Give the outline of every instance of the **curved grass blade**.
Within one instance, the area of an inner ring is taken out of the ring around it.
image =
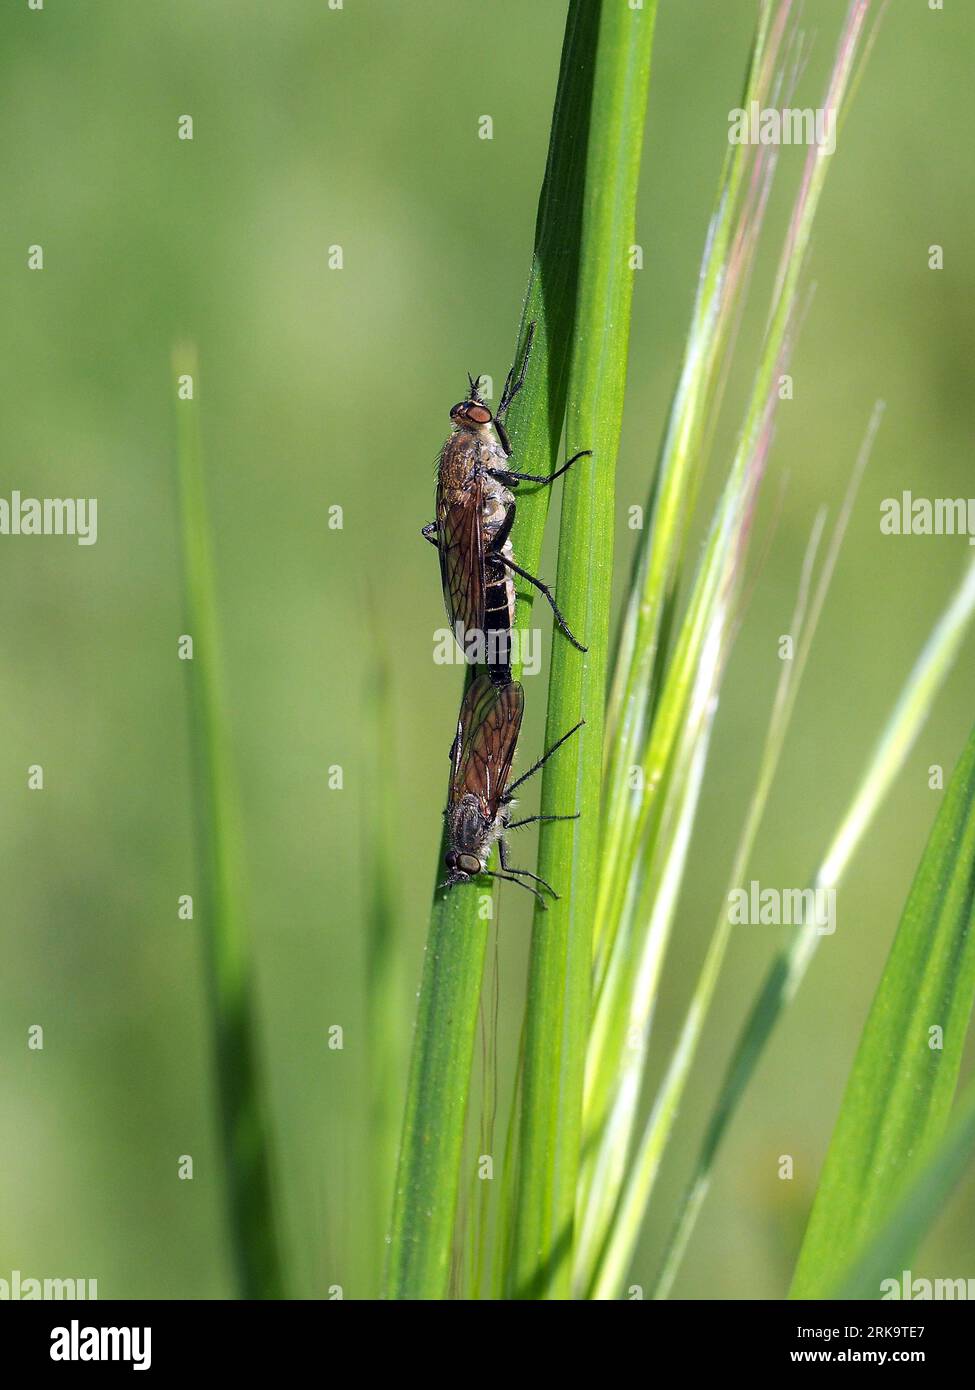
[[[582,718],[588,725],[544,768],[542,814],[582,813],[578,821],[542,825],[538,871],[564,895],[543,914],[536,911],[530,959],[513,1248],[509,1290],[515,1297],[565,1297],[570,1292],[574,1214],[581,1138],[581,1118],[599,846],[603,715],[605,706],[614,529],[614,477],[624,395],[633,273],[629,265],[649,81],[656,0],[639,9],[607,2],[572,7],[598,17],[579,271],[579,291],[569,387],[566,438],[568,453],[587,447],[594,452],[564,480],[557,590],[567,621],[590,647],[585,657],[557,639],[553,645],[546,739],[547,748]]]
[[[610,1222],[594,1228],[593,1243],[602,1236],[602,1247],[597,1258],[594,1250],[591,1255],[592,1265],[581,1262],[581,1277],[586,1278],[595,1266],[589,1297],[596,1299],[614,1298],[632,1258],[664,1149],[694,1057],[696,1047],[716,984],[729,934],[727,911],[722,912],[682,1031],[644,1133],[631,1162],[623,1190]],[[735,887],[743,874],[770,788],[801,673],[799,661],[783,665],[757,784],[745,824],[730,881]],[[810,581],[825,519],[822,511],[816,520],[805,557],[794,616],[789,630],[798,639],[804,622]]]
[[[597,1269],[592,1297],[613,1298],[629,1264],[708,1014],[732,931],[725,897],[687,1015],[628,1172]],[[789,629],[795,644],[795,659],[783,664],[755,785],[729,879],[729,891],[738,887],[744,877],[771,788],[814,637],[861,480],[883,412],[883,404],[877,403],[856,461],[821,572],[811,596],[810,592],[816,556],[825,522],[825,510],[821,510],[815,521],[803,565],[795,609]]]
[[[923,1153],[931,1148],[943,1134],[955,1090],[975,991],[975,729],[951,778],[916,876],[860,1041],[820,1181],[797,1265],[790,1298],[827,1297],[845,1270],[890,1212],[896,1193]]]
[[[851,803],[810,884],[815,889],[836,888],[901,769],[952,666],[975,613],[975,567],[973,563],[932,632],[911,671],[860,780]],[[773,962],[735,1046],[696,1161],[693,1176],[681,1200],[653,1296],[667,1298],[710,1186],[712,1168],[728,1127],[780,1015],[795,996],[822,937],[812,930],[802,929]]]
[[[945,1136],[906,1187],[888,1218],[871,1239],[835,1296],[842,1299],[872,1300],[891,1290],[882,1289],[883,1282],[892,1280],[902,1287],[903,1272],[946,1199],[975,1154],[975,1085],[970,1085],[959,1102]]]
[[[642,748],[640,789],[626,815],[621,849],[600,888],[600,913],[607,913],[611,925],[604,930],[605,968],[598,978],[586,1072],[585,1114],[587,1157],[580,1188],[580,1204],[585,1213],[585,1246],[576,1276],[578,1288],[587,1284],[610,1224],[626,1169],[660,974],[671,931],[716,703],[738,621],[742,576],[756,501],[764,475],[778,398],[776,384],[786,369],[799,311],[799,281],[831,159],[824,146],[810,149],[782,251],[767,327],[740,438],[694,584],[688,609],[663,678],[660,698]],[[868,9],[868,0],[852,0],[824,100],[831,112],[842,111]]]
[[[240,1296],[246,1299],[283,1297],[278,1228],[273,1204],[269,1122],[260,1074],[249,945],[245,933],[237,802],[226,744],[219,674],[219,639],[204,486],[198,405],[195,397],[178,405],[178,474],[187,631],[194,639],[194,659],[186,664],[196,837],[199,858],[198,919],[201,923],[215,1053],[215,1067],[231,1233]],[[188,347],[174,353],[175,375],[189,374],[200,388],[196,354]]]

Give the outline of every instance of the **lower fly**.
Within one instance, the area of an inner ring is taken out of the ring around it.
[[[524,698],[522,686],[515,681],[499,685],[485,672],[470,685],[463,699],[451,753],[452,773],[446,817],[448,849],[444,860],[449,875],[441,887],[448,889],[483,874],[516,883],[532,892],[543,909],[546,905],[540,890],[521,880],[528,878],[557,899],[559,894],[543,879],[529,871],[511,866],[505,833],[534,823],[577,819],[579,815],[536,815],[514,821],[510,817],[514,794],[586,721],[580,721],[509,787],[508,781],[523,718]],[[501,869],[493,871],[487,868],[493,844],[498,844]]]

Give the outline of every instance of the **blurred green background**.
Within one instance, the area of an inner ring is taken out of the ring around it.
[[[380,1048],[364,989],[364,927],[376,874],[379,803],[396,828],[397,1007],[383,1009],[383,1041],[406,1066],[461,670],[433,664],[432,630],[444,623],[435,557],[417,533],[433,512],[433,463],[468,370],[504,378],[527,275],[564,18],[562,2],[349,0],[336,12],[323,0],[46,1],[42,12],[9,0],[0,15],[4,494],[98,497],[99,542],[0,536],[0,873],[2,877],[0,1274],[97,1278],[100,1297],[231,1297],[198,921],[179,921],[176,899],[196,886],[190,798],[175,458],[174,342],[194,339],[222,628],[226,711],[242,805],[248,898],[291,1288],[299,1296],[372,1296],[383,1225],[369,1178],[377,1134],[369,1068]],[[655,1027],[656,1068],[677,1026],[721,897],[765,724],[807,533],[820,503],[836,508],[875,397],[889,404],[826,610],[752,874],[766,884],[801,885],[827,840],[915,654],[973,552],[961,538],[881,538],[879,500],[907,488],[932,497],[969,495],[974,424],[970,144],[975,23],[963,6],[902,0],[890,7],[830,175],[808,275],[816,286],[794,359],[795,399],[781,408],[758,550],[769,545],[720,708],[702,814]],[[698,1298],[783,1297],[858,1035],[940,794],[927,789],[928,765],[953,766],[973,717],[971,641],[838,899],[838,918],[736,1121],[675,1294]],[[633,542],[626,508],[645,499],[686,332],[703,238],[755,20],[752,0],[660,0],[639,226],[646,262],[636,278],[629,392],[619,470],[619,593]],[[778,942],[775,928],[741,928],[632,1279],[647,1284],[733,1034]],[[765,246],[715,442],[709,496],[728,460],[802,152],[783,150]],[[509,888],[499,899],[497,1050],[501,1075],[510,1076],[522,1006],[530,902]],[[975,1182],[960,1188],[915,1263],[915,1274],[975,1275]],[[815,43],[794,104],[818,103],[844,0],[805,6]],[[391,669],[391,728],[377,747],[371,692],[382,663]],[[540,747],[545,675],[529,682],[524,750]],[[554,576],[555,504],[542,573]],[[27,766],[44,765],[44,791],[27,791]],[[945,270],[927,269],[929,244],[945,246]],[[177,1180],[178,1155],[194,1156],[194,1181]],[[44,1025],[44,1051],[26,1049],[28,1027]],[[777,1179],[781,1153],[794,1155],[795,1181]],[[43,245],[44,271],[26,269],[31,244]],[[181,114],[194,117],[193,142],[176,139]],[[482,114],[493,116],[494,140],[477,138]],[[328,1049],[333,1024],[343,1025],[345,1048]],[[329,270],[328,247],[339,244],[345,267]],[[400,1076],[385,1097],[398,1114]]]

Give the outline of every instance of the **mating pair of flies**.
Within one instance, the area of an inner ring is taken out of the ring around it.
[[[449,412],[453,429],[439,456],[435,521],[423,528],[422,535],[438,549],[446,610],[455,634],[477,633],[485,644],[486,670],[467,688],[451,752],[452,775],[447,809],[446,889],[483,874],[514,882],[534,893],[542,908],[546,905],[540,891],[522,880],[530,879],[557,898],[551,886],[532,872],[510,866],[505,832],[534,822],[576,819],[576,815],[533,816],[514,822],[510,818],[513,795],[585,721],[568,731],[523,776],[508,784],[524,711],[524,691],[511,677],[511,634],[515,613],[514,575],[520,576],[545,595],[560,629],[577,650],[586,651],[570,630],[548,586],[516,563],[510,538],[517,508],[511,490],[522,482],[548,486],[591,450],[581,450],[548,477],[517,472],[507,466],[512,452],[505,425],[508,408],[524,384],[536,327],[531,323],[519,373],[510,370],[497,411],[493,413],[479,393],[480,379],[468,377],[469,395]],[[487,868],[493,844],[498,843],[501,871]]]

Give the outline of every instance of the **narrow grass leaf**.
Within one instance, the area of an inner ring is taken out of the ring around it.
[[[717,985],[732,930],[725,896],[686,1018],[631,1164],[600,1262],[592,1291],[595,1298],[611,1298],[623,1279],[637,1241],[663,1153],[670,1136]],[[825,522],[825,510],[821,510],[814,524],[803,565],[795,609],[788,629],[794,641],[795,658],[782,666],[756,782],[739,841],[729,881],[729,892],[742,882],[767,803],[816,630],[858,490],[884,408],[878,402],[861,446],[819,578],[811,592],[815,562]]]
[[[903,1296],[912,1296],[904,1291],[904,1272],[929,1228],[937,1217],[951,1192],[975,1156],[975,1085],[970,1085],[958,1104],[946,1134],[907,1185],[887,1219],[871,1238],[849,1275],[834,1295],[840,1299],[871,1300],[892,1292],[888,1281],[894,1281]],[[967,1296],[957,1294],[954,1280],[948,1280],[951,1290],[946,1297]]]
[[[435,893],[420,991],[397,1175],[385,1284],[387,1298],[443,1298],[448,1284],[464,1130],[488,928],[482,908],[485,887],[474,883]],[[515,359],[520,359],[529,323],[536,323],[533,355],[524,390],[514,401],[507,423],[518,470],[542,474],[556,468],[564,418],[569,354],[575,319],[580,232],[584,197],[598,7],[575,0],[568,12],[546,169],[540,197],[531,270]],[[513,538],[519,563],[531,572],[537,571],[550,488],[522,490]],[[530,623],[535,592],[519,583],[515,629],[522,634]],[[435,883],[442,881],[445,845],[441,841]],[[452,732],[445,732],[444,763]],[[430,603],[440,603],[433,587]]]
[[[837,887],[902,767],[955,660],[975,614],[975,567],[973,563],[923,648],[880,735],[842,821],[811,880],[814,890]],[[653,1297],[667,1298],[710,1186],[712,1170],[725,1135],[777,1021],[798,990],[822,937],[813,928],[803,928],[773,962],[739,1035],[719,1091],[689,1183],[681,1199]]]
[[[209,1008],[215,1051],[215,1075],[231,1237],[241,1298],[274,1298],[284,1296],[279,1237],[272,1195],[271,1129],[262,1084],[256,1034],[253,975],[245,924],[245,907],[239,845],[239,812],[226,739],[225,706],[221,695],[218,621],[206,505],[198,404],[199,376],[195,350],[185,346],[174,353],[174,375],[188,374],[196,384],[195,397],[178,405],[178,484],[187,633],[193,637],[193,660],[183,663],[187,680],[193,793],[199,873],[195,918],[199,922],[204,951]]]
[[[554,636],[547,722],[547,747],[584,717],[587,725],[545,766],[542,814],[581,813],[579,820],[541,826],[539,872],[564,896],[544,913],[536,911],[530,959],[511,1289],[517,1297],[565,1297],[570,1291],[574,1213],[581,1137],[581,1112],[599,847],[603,717],[606,694],[614,525],[614,479],[625,387],[633,272],[629,261],[635,237],[635,204],[644,132],[656,3],[636,9],[609,1],[572,7],[598,15],[591,121],[588,135],[576,322],[573,338],[566,429],[567,451],[593,450],[565,479],[560,536],[557,593],[568,622],[590,649],[584,657],[557,632]]]
[[[949,783],[911,891],[860,1042],[820,1181],[796,1270],[791,1297],[826,1297],[850,1262],[889,1213],[898,1189],[922,1152],[932,1147],[942,1135],[955,1091],[975,989],[975,729]]]
[[[631,769],[639,764],[659,691],[663,639],[672,620],[680,565],[706,453],[706,440],[717,413],[720,386],[729,363],[732,332],[754,257],[774,165],[774,147],[742,143],[728,146],[716,201],[706,239],[691,327],[647,509],[648,523],[641,536],[620,635],[606,719],[601,884],[593,939],[599,981],[618,918],[607,908],[620,857],[639,812],[640,799],[631,786]],[[788,0],[776,7],[768,0],[761,7],[741,105],[747,109],[753,100],[765,107],[775,86],[774,75],[791,6]]]
[[[370,1181],[367,1186],[366,1228],[371,1230],[369,1275],[373,1282],[371,1296],[379,1296],[385,1253],[385,1237],[394,1183],[401,1114],[403,1040],[407,1025],[404,1013],[404,970],[397,879],[401,871],[398,852],[396,765],[389,752],[397,747],[393,715],[393,668],[381,635],[376,605],[371,605],[364,629],[370,634],[372,655],[367,677],[362,724],[365,742],[362,752],[368,790],[362,810],[362,866],[360,876],[367,893],[364,947],[365,1004],[367,1045],[363,1151],[369,1154]]]
[[[603,931],[608,946],[605,973],[598,981],[586,1076],[585,1110],[587,1159],[578,1196],[585,1214],[582,1255],[576,1270],[577,1288],[589,1278],[616,1204],[634,1124],[658,983],[672,926],[700,784],[700,776],[726,662],[737,627],[743,569],[758,492],[764,476],[778,396],[776,386],[786,368],[799,312],[798,285],[829,166],[829,152],[819,147],[810,149],[782,251],[762,348],[740,439],[716,514],[644,748],[640,784],[623,829],[623,844],[598,899],[612,924]],[[867,0],[853,0],[841,37],[824,104],[834,112],[841,112],[868,8]]]

